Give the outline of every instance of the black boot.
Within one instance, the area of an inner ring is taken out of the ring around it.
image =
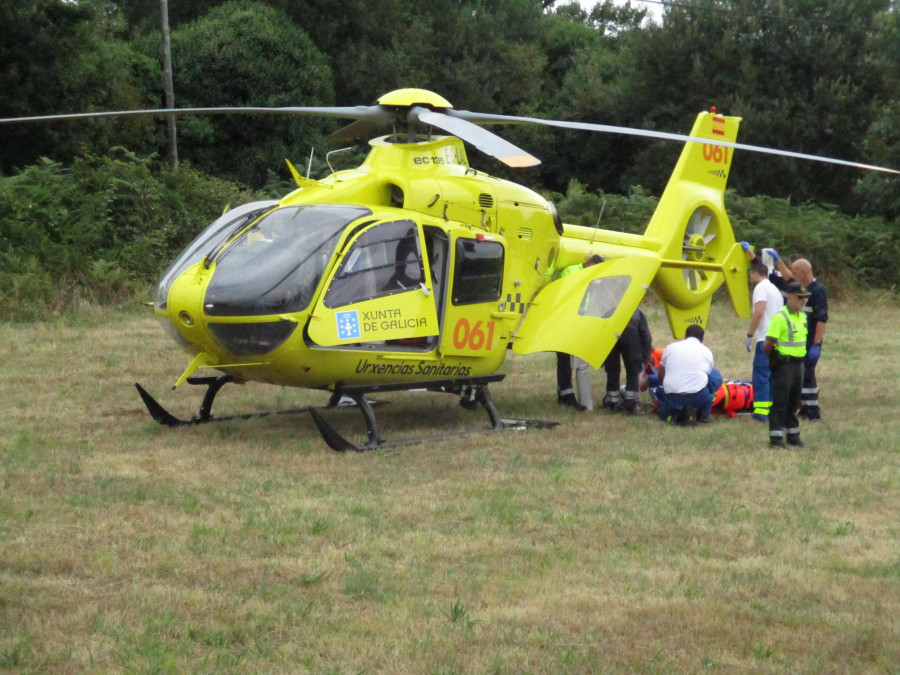
[[[621,400],[618,392],[611,393],[607,392],[603,399],[602,404],[603,407],[611,411],[615,411],[619,408],[621,404]]]
[[[698,409],[694,406],[685,406],[680,417],[680,424],[684,426],[694,426],[697,422]]]
[[[578,408],[579,405],[575,396],[572,392],[558,397],[558,404],[569,407]]]

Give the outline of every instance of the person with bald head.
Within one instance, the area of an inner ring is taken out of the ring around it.
[[[782,290],[787,282],[796,281],[805,287],[810,295],[803,310],[807,318],[807,346],[800,404],[800,415],[805,417],[810,421],[819,421],[821,417],[819,398],[820,389],[816,377],[816,367],[820,357],[828,318],[828,306],[827,293],[824,287],[815,277],[812,266],[808,259],[796,255],[791,257],[790,265],[786,265],[775,250],[770,249],[778,275],[774,274],[769,278]],[[751,261],[758,260],[755,256]]]
[[[821,419],[821,412],[819,402],[819,388],[816,377],[816,366],[820,357],[828,315],[827,293],[823,285],[814,276],[812,266],[806,258],[798,258],[791,263],[789,272],[792,276],[809,290],[810,296],[804,310],[807,316],[808,324],[807,351],[801,395],[801,415],[805,415],[809,421],[817,421]]]

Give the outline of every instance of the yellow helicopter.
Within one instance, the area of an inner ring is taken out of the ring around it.
[[[330,391],[330,407],[349,397],[365,416],[367,441],[357,445],[342,437],[315,409],[308,409],[327,443],[336,451],[384,446],[367,393],[415,389],[454,393],[468,390],[488,413],[492,430],[505,428],[487,387],[505,376],[498,373],[510,348],[520,355],[549,350],[574,354],[598,369],[649,287],[663,301],[673,335],[680,338],[689,324],[706,325],[713,293],[724,283],[738,316],[750,316],[746,256],[735,238],[724,205],[724,192],[735,150],[744,149],[870,168],[882,168],[735,143],[741,118],[709,112],[699,113],[689,136],[591,124],[456,111],[442,96],[422,89],[401,89],[382,96],[375,106],[346,108],[188,109],[176,113],[263,112],[318,114],[357,120],[334,135],[349,140],[386,124],[394,132],[370,141],[371,150],[361,166],[316,180],[304,177],[288,162],[298,188],[280,200],[254,202],[226,211],[187,246],[161,278],[153,307],[166,332],[193,358],[178,381],[208,387],[198,415],[183,421],[165,410],[141,385],[135,385],[155,420],[173,426],[214,420],[211,410],[216,395],[226,383],[251,381]],[[512,167],[535,165],[538,159],[480,126],[499,123],[526,123],[685,141],[684,149],[643,236],[562,223],[552,204],[531,189],[470,168],[463,140]],[[603,261],[558,279],[556,272],[596,255]],[[78,115],[163,114],[172,112],[156,110]],[[435,128],[452,135],[432,135]]]

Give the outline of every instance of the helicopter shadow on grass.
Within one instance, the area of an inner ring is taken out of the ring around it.
[[[171,424],[157,419],[164,427],[172,427],[174,433],[188,433],[188,427],[202,428],[220,438],[258,434],[264,437],[271,433],[273,442],[278,443],[276,436],[286,442],[282,429],[294,438],[326,443],[335,450],[373,450],[444,441],[449,439],[481,435],[502,430],[493,427],[491,417],[482,405],[463,406],[457,393],[427,391],[418,389],[375,393],[365,396],[377,425],[377,443],[373,441],[363,410],[346,396],[336,403],[324,392],[307,391],[300,396],[293,396],[294,391],[286,389],[273,396],[256,397],[248,392],[218,400],[208,419],[200,420],[196,417],[180,417],[171,412]],[[545,427],[554,426],[558,422],[503,418],[504,426],[515,429],[531,426]],[[509,401],[502,407],[508,412],[521,407],[515,402]],[[529,405],[527,410],[540,410],[540,405]]]

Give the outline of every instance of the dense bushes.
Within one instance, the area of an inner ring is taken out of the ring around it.
[[[571,180],[565,195],[550,193],[544,195],[556,204],[559,213],[564,222],[577,225],[617,230],[638,234],[644,231],[659,201],[657,197],[648,195],[644,189],[639,186],[632,187],[627,196],[589,192],[583,184],[576,180]]]
[[[900,220],[886,222],[880,218],[845,215],[833,207],[808,204],[793,206],[786,200],[763,196],[743,197],[728,191],[726,205],[736,238],[748,241],[758,248],[772,247],[787,255],[797,253],[810,259],[816,272],[834,294],[861,286],[867,286],[895,291],[900,289]],[[658,202],[658,198],[650,196],[640,187],[634,187],[627,195],[591,194],[577,181],[572,181],[565,195],[550,195],[557,203],[560,214],[565,222],[582,225],[639,233],[643,231]]]
[[[29,319],[75,307],[84,301],[108,304],[131,298],[157,278],[175,252],[184,246],[228,204],[249,201],[253,195],[227,182],[207,177],[185,167],[174,173],[151,159],[140,159],[120,148],[109,157],[86,157],[75,161],[70,169],[47,159],[15,176],[0,178],[0,316]]]
[[[816,272],[833,293],[862,286],[868,286],[895,291],[900,289],[900,267],[896,264],[900,256],[900,221],[886,222],[880,218],[845,215],[832,207],[810,204],[793,206],[786,200],[762,196],[743,198],[729,193],[726,205],[737,236],[758,246],[770,246],[785,254],[799,253],[810,259]]]
[[[0,318],[32,319],[77,308],[83,303],[113,304],[149,296],[149,288],[175,254],[228,204],[239,204],[259,197],[230,183],[205,176],[184,166],[176,173],[154,159],[141,159],[120,148],[109,157],[84,157],[68,168],[47,159],[15,176],[0,178]],[[736,236],[759,247],[772,246],[786,254],[798,252],[807,256],[832,293],[862,285],[897,291],[900,287],[900,223],[845,215],[832,208],[813,205],[792,206],[785,200],[766,197],[742,197],[729,192],[726,202]],[[589,193],[582,184],[572,180],[566,194],[550,194],[565,222],[642,233],[659,200],[637,186],[626,195]]]

